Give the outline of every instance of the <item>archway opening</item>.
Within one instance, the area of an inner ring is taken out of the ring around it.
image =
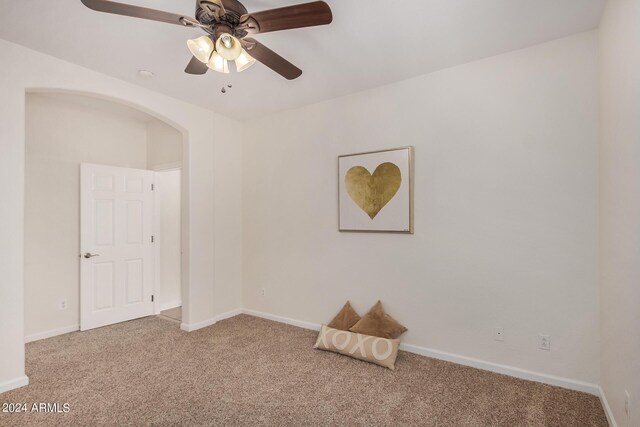
[[[135,302],[137,297],[130,283],[135,279],[143,286],[150,287],[153,305],[153,315],[162,310],[181,306],[188,312],[188,251],[182,251],[188,239],[188,196],[187,174],[188,162],[188,136],[185,130],[155,113],[126,102],[87,93],[47,90],[30,90],[26,93],[25,166],[25,332],[26,342],[77,330],[81,322],[82,255],[88,248],[83,248],[81,194],[81,164],[89,164],[133,170],[147,170],[154,184],[153,223],[150,236],[153,243],[153,268],[140,270],[146,277],[138,277],[135,269],[123,274],[118,273],[112,278],[114,282],[120,277],[129,283],[120,287],[127,290],[129,300]],[[115,302],[118,297],[103,290],[97,306],[109,305],[104,301]],[[158,192],[157,181],[161,181],[172,189]],[[102,234],[111,230],[97,230]]]

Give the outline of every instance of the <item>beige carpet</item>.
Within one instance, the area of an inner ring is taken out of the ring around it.
[[[71,411],[67,414],[0,414],[0,425],[56,425],[73,426],[118,425],[315,426],[320,425],[365,426],[475,426],[542,426],[583,427],[608,425],[597,397],[401,352],[395,372],[343,356],[311,349],[316,337],[315,332],[243,315],[191,333],[180,332],[177,324],[158,317],[151,317],[85,332],[78,332],[27,344],[27,371],[31,385],[0,395],[0,402],[25,402],[70,403]]]

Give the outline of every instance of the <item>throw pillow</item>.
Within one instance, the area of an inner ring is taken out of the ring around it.
[[[334,352],[379,365],[394,370],[400,341],[396,339],[389,339],[364,335],[336,329],[323,325],[314,348]]]
[[[348,300],[346,303],[337,315],[333,319],[328,325],[330,328],[348,331],[351,327],[355,325],[361,318],[357,313],[352,307]]]
[[[352,332],[366,335],[370,335],[384,338],[393,339],[397,338],[403,333],[407,331],[407,328],[385,313],[380,301],[378,301],[365,316],[360,319],[354,326],[349,329]]]

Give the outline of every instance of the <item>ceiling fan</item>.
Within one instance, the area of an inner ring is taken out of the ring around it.
[[[187,42],[188,48],[194,56],[185,69],[186,73],[199,75],[205,74],[209,68],[222,73],[229,73],[229,62],[235,63],[236,71],[242,72],[258,61],[289,80],[299,77],[303,73],[299,68],[248,35],[328,24],[332,22],[332,11],[325,1],[319,1],[251,13],[237,0],[196,0],[196,8],[195,19],[180,15],[143,7],[115,2],[110,0],[81,0],[84,5],[93,10],[174,24],[189,27],[199,27],[208,34]]]

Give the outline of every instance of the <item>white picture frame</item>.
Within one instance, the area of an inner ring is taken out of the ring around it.
[[[339,214],[339,232],[377,232],[414,234],[413,204],[414,188],[413,167],[414,147],[408,146],[399,148],[344,155],[338,156]]]

